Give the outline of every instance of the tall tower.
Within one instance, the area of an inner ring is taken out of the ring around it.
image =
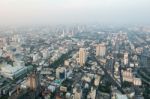
[[[30,88],[32,91],[36,91],[38,89],[39,85],[39,75],[35,70],[34,73],[30,74],[28,78],[28,82],[30,83],[28,83]]]
[[[127,65],[128,63],[128,53],[126,51],[124,54],[124,65]]]
[[[106,47],[104,43],[100,44],[99,43],[96,47],[96,56],[100,56],[103,57],[106,53]]]
[[[80,48],[79,51],[79,64],[82,66],[85,64],[87,56],[86,55],[86,50],[84,48]]]

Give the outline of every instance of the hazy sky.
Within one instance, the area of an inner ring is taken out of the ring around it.
[[[150,24],[150,0],[0,0],[0,24],[53,24],[82,23],[92,23],[96,22],[101,23],[111,23],[130,24]]]

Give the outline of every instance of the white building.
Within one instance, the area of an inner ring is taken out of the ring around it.
[[[33,62],[36,62],[38,60],[39,56],[37,53],[34,53],[32,57],[33,58]]]
[[[45,49],[41,51],[42,53],[43,58],[46,59],[48,56],[48,51],[49,50]]]
[[[27,72],[27,67],[23,66],[13,66],[6,64],[5,65],[1,67],[1,71],[0,72],[4,77],[12,79],[16,78]]]
[[[122,71],[123,77],[124,82],[125,81],[132,82],[133,80],[133,74],[131,69],[127,69],[129,70],[124,70]]]
[[[104,43],[100,44],[99,43],[96,47],[96,56],[101,56],[101,57],[105,56],[106,52],[106,47]]]
[[[128,53],[126,51],[124,54],[124,65],[127,65],[128,63]]]
[[[67,60],[65,60],[64,63],[65,66],[69,66],[70,62]]]
[[[142,82],[140,78],[133,78],[133,84],[137,86],[141,86],[142,84]]]
[[[96,97],[96,88],[95,90],[92,86],[91,88],[90,97],[90,99],[95,99]]]

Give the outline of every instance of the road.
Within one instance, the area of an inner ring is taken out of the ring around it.
[[[107,75],[109,80],[112,82],[114,83],[112,84],[115,84],[120,91],[124,94],[125,93],[123,89],[122,90],[121,85],[112,75],[111,76],[108,72],[100,63],[96,58],[94,55],[93,58],[101,68],[104,72],[105,74],[106,75]]]

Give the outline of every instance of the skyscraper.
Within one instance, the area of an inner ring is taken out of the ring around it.
[[[84,48],[80,48],[79,51],[79,64],[82,66],[85,64],[87,56],[86,55],[86,50]]]
[[[100,56],[103,57],[106,53],[106,47],[104,43],[100,44],[99,43],[96,47],[96,56]]]
[[[128,63],[128,53],[126,51],[124,54],[124,65],[127,65]]]

